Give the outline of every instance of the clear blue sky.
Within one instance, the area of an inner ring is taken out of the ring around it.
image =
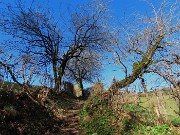
[[[148,14],[152,11],[151,10],[148,4],[141,0],[111,0],[110,5],[110,11],[112,16],[120,19],[125,16],[128,17],[132,16],[134,14]],[[65,7],[75,7],[76,5],[80,5],[83,3],[87,2],[89,0],[37,0],[38,2],[43,4],[43,6],[48,7],[49,7],[54,10],[54,16],[59,16],[59,12],[63,10],[63,12],[65,15],[67,11]],[[122,72],[119,67],[114,67],[116,66],[110,65],[106,60],[105,62],[104,69],[102,77],[104,83],[106,88],[111,84],[113,76],[114,76],[118,79],[122,79],[124,77]],[[159,6],[159,4],[163,1],[161,0],[148,0],[153,3],[154,3],[155,6]],[[1,2],[12,3],[15,1],[13,0],[0,0]],[[29,4],[31,0],[25,0],[27,5]],[[173,0],[168,0],[168,2],[171,2],[175,0]],[[1,34],[1,39],[2,41],[3,37]],[[0,8],[2,6],[1,4]],[[88,86],[90,85],[85,85]]]

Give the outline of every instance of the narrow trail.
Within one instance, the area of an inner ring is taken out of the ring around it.
[[[76,106],[72,106],[68,108],[67,109],[64,116],[63,121],[63,123],[60,128],[61,128],[61,134],[64,135],[77,135],[81,134],[80,131],[80,110],[82,109],[84,101],[77,101]]]

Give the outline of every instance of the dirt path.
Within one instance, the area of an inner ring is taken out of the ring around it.
[[[60,128],[61,128],[62,133],[60,134],[65,135],[79,135],[80,133],[80,111],[82,108],[84,102],[82,101],[77,101],[76,106],[70,107],[66,110],[65,115],[63,121],[63,123]]]

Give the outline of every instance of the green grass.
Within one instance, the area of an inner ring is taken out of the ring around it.
[[[21,88],[23,87],[21,87],[15,83],[9,82],[4,81],[0,80],[0,91],[14,90],[13,91],[15,92],[23,89]]]
[[[149,95],[151,102],[152,103],[153,103],[155,107],[157,107],[159,103],[160,110],[164,118],[165,123],[159,124],[158,125],[156,114],[153,114],[149,104],[147,101],[147,97],[141,95],[140,98],[141,103],[138,105],[132,102],[136,99],[137,95],[129,94],[125,93],[124,98],[125,98],[129,99],[127,103],[123,105],[122,109],[119,115],[115,115],[117,114],[115,110],[113,112],[112,108],[108,108],[105,103],[102,99],[104,97],[98,97],[98,95],[93,96],[89,98],[81,112],[81,120],[82,128],[86,131],[86,135],[95,133],[100,134],[112,134],[132,135],[130,134],[140,135],[144,134],[145,135],[178,135],[178,128],[176,127],[180,127],[180,119],[176,113],[175,114],[174,110],[178,111],[178,104],[170,95],[159,92],[158,94],[158,98],[157,98],[152,91]]]
[[[81,124],[85,134],[90,135],[96,133],[99,135],[117,134],[128,135],[134,134],[135,135],[165,135],[163,134],[172,135],[177,135],[176,131],[171,127],[180,127],[180,119],[174,111],[178,111],[178,102],[174,100],[171,96],[160,91],[158,94],[158,99],[153,92],[149,93],[150,100],[155,106],[159,106],[164,118],[168,118],[171,124],[168,123],[157,125],[156,117],[152,114],[149,103],[147,102],[148,98],[143,95],[140,96],[140,100],[141,102],[139,106],[132,103],[125,104],[122,109],[123,111],[118,115],[111,107],[109,108],[104,100],[97,95],[91,96],[86,102],[83,107],[81,111]],[[0,100],[2,100],[0,104],[3,110],[3,114],[7,118],[1,117],[0,118],[4,120],[8,126],[3,126],[5,132],[9,130],[7,127],[11,124],[7,121],[10,117],[12,121],[21,115],[21,114],[29,116],[33,115],[33,117],[25,118],[29,121],[30,119],[36,129],[32,131],[41,133],[41,130],[45,130],[43,124],[41,127],[36,123],[45,123],[45,125],[49,126],[49,122],[55,125],[58,125],[51,117],[48,112],[41,107],[35,105],[25,98],[20,100],[25,100],[22,103],[19,99],[20,96],[13,93],[8,93],[8,92],[3,95],[8,95],[4,101],[3,97],[0,93]],[[65,92],[58,95],[51,95],[49,98],[54,102],[56,107],[63,108],[69,108],[74,106],[76,99],[72,95]],[[13,85],[13,92],[20,90],[22,88],[13,83],[5,82],[0,92],[2,93],[10,89]],[[131,102],[135,101],[137,95],[125,94],[124,98]],[[37,121],[40,117],[44,120],[48,117],[48,123]],[[35,111],[39,110],[37,115],[34,120],[34,112],[32,108],[34,106]],[[37,86],[33,86],[32,90],[37,90],[40,88]],[[22,121],[14,121],[26,125],[26,121],[20,122]],[[52,132],[55,132],[53,128],[52,127]],[[6,100],[10,102],[5,103]],[[30,130],[33,128],[29,126]],[[24,104],[25,103],[28,105],[24,106]],[[21,108],[20,110],[16,108]],[[10,97],[14,97],[14,99]]]
[[[178,115],[174,112],[177,111],[178,111],[178,102],[173,99],[172,96],[168,95],[164,95],[164,96],[159,95],[158,100],[157,97],[153,95],[153,97],[151,94],[150,99],[151,101],[155,106],[159,106],[162,114],[167,114],[168,112],[168,115],[176,116]],[[140,97],[141,104],[140,105],[148,109],[149,109],[150,105],[149,105],[147,97]],[[158,101],[159,99],[159,103]]]
[[[118,121],[117,118],[118,118],[116,114],[104,104],[102,103],[101,105],[101,102],[98,96],[93,96],[87,101],[86,102],[82,110],[81,111],[81,121],[82,129],[84,129],[85,133],[83,134],[88,135],[92,135],[93,133],[97,133],[97,135],[109,135],[114,134],[115,130],[116,122]]]
[[[173,129],[172,131],[171,127],[166,124],[151,126],[147,126],[139,124],[134,124],[131,131],[127,132],[124,132],[123,135],[178,135],[177,131]]]
[[[180,128],[180,117],[170,115],[169,118],[171,122],[174,126],[179,126]]]
[[[180,126],[180,119],[177,113],[174,113],[179,111],[178,108],[178,102],[173,98],[172,97],[172,96],[165,93],[162,93],[162,91],[158,92],[157,93],[159,94],[156,96],[152,93],[149,94],[150,100],[152,104],[156,107],[159,107],[159,109],[161,112],[165,120],[169,121],[171,123],[176,126]],[[150,110],[150,107],[147,97],[140,97],[141,104],[139,104],[145,108],[147,108],[147,110]],[[158,96],[158,99],[157,97]]]

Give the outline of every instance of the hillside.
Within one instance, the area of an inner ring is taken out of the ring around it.
[[[59,94],[53,93],[49,93],[45,99],[40,99],[41,97],[37,94],[40,87],[32,87],[31,92],[33,97],[38,103],[34,102],[20,87],[15,84],[5,82],[1,88],[0,95],[0,134],[5,135],[27,135],[25,134],[34,135],[78,135],[85,134],[90,135],[95,133],[98,135],[117,135],[144,134],[148,134],[157,135],[155,134],[164,135],[162,134],[175,135],[180,133],[180,120],[178,116],[173,110],[177,111],[177,104],[167,92],[160,91],[156,92],[150,92],[149,94],[151,102],[156,105],[153,112],[151,107],[149,104],[148,99],[143,93],[139,95],[135,93],[120,93],[110,98],[107,91],[102,91],[95,94],[92,93],[87,100],[82,100],[84,99],[73,97],[75,96],[67,92],[63,91]],[[159,110],[163,117],[163,122],[159,123],[158,122],[156,111],[156,107],[160,107]],[[158,97],[154,96],[158,94]],[[161,106],[158,105],[160,102]],[[138,97],[138,102],[137,99],[137,95]]]
[[[0,92],[0,134],[3,135],[22,135],[26,134],[35,135],[66,134],[75,134],[73,135],[79,134],[79,130],[80,126],[79,121],[79,112],[81,108],[84,101],[80,100],[69,94],[65,92],[63,92],[60,94],[53,94],[49,96],[46,100],[46,103],[42,104],[38,104],[34,102],[23,91],[17,91],[18,86],[15,85],[14,89],[11,90],[7,89],[9,84],[11,84],[6,82],[3,88]],[[39,101],[38,97],[36,97],[35,100]],[[35,93],[34,96],[35,98]]]

